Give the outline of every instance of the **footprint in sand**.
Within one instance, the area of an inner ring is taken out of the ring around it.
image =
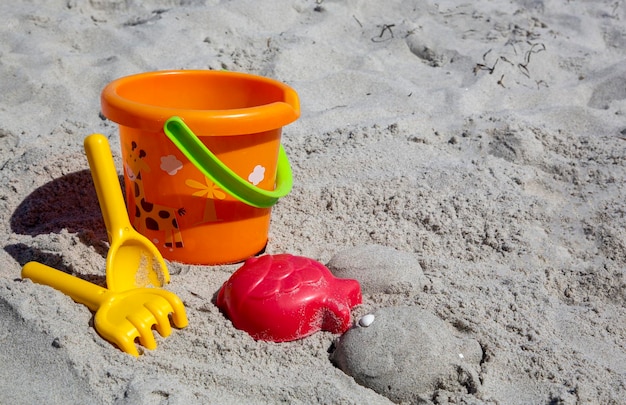
[[[606,110],[610,108],[612,103],[626,100],[626,66],[623,62],[619,62],[588,76],[587,79],[593,87],[587,106],[593,108]]]

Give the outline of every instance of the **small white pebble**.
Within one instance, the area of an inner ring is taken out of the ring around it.
[[[464,357],[465,356],[461,353],[459,353],[459,356],[462,360]]]
[[[359,326],[364,327],[368,327],[374,322],[375,318],[376,317],[372,314],[367,314],[360,318],[358,322]]]

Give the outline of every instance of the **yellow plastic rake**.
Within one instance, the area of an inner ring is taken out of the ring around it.
[[[153,325],[162,337],[166,337],[171,334],[170,313],[173,324],[178,328],[183,328],[188,325],[188,321],[183,303],[174,293],[158,288],[139,288],[123,291],[112,291],[37,262],[29,262],[22,268],[22,278],[28,278],[38,283],[50,286],[68,295],[77,302],[85,305],[92,310],[96,311],[94,321],[96,331],[105,339],[116,345],[123,351],[135,356],[140,356],[134,341],[138,338],[141,345],[151,350],[155,349],[157,345],[152,329]]]

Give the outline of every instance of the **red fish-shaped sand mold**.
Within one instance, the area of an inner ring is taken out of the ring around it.
[[[309,258],[284,254],[278,254],[248,259],[224,284],[218,293],[217,305],[229,318],[236,328],[246,331],[255,339],[279,342],[291,341],[305,337],[321,330],[339,334],[345,332],[351,325],[351,309],[362,302],[360,286],[356,280],[336,278],[324,265]]]

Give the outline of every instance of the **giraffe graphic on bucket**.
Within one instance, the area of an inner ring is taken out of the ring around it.
[[[174,208],[155,203],[146,197],[145,190],[142,178],[142,173],[150,172],[150,168],[144,159],[146,156],[146,152],[138,147],[137,143],[133,141],[124,162],[127,175],[132,184],[132,194],[134,198],[134,208],[135,216],[133,224],[140,233],[144,234],[146,230],[164,232],[164,246],[168,248],[181,248],[184,246],[179,226],[177,217],[185,215],[186,211],[184,207],[178,208]]]

